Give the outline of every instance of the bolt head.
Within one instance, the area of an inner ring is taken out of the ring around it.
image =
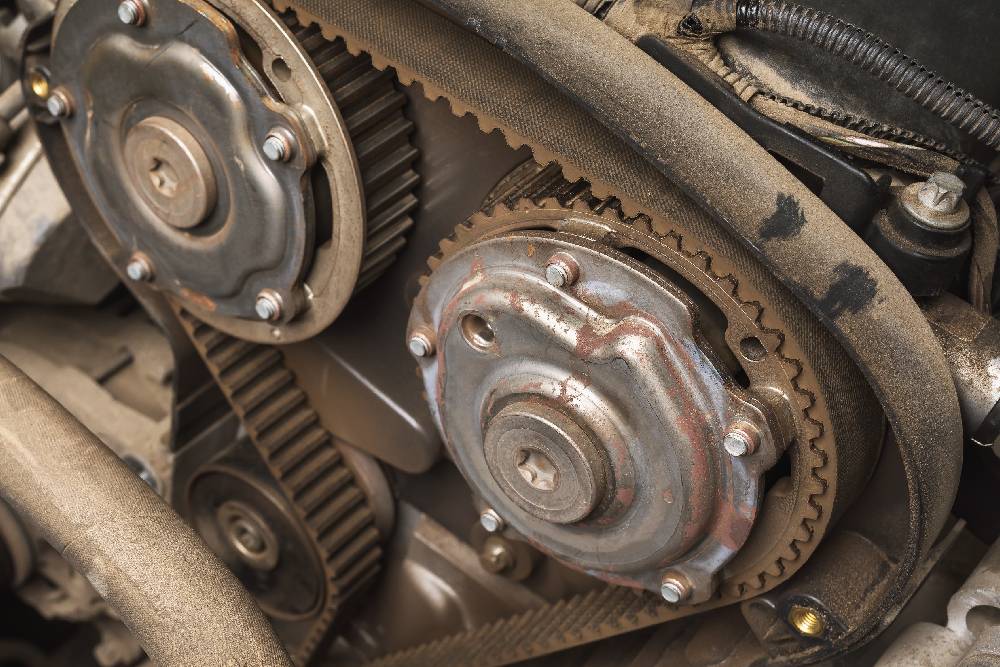
[[[145,5],[139,0],[124,0],[118,5],[117,12],[118,18],[123,24],[135,26],[139,26],[145,23],[146,15]]]
[[[67,92],[62,89],[57,89],[51,93],[46,101],[46,108],[51,115],[56,118],[68,118],[72,113],[72,102]]]
[[[690,589],[686,581],[679,576],[669,573],[663,576],[661,584],[661,595],[666,602],[673,604],[679,604],[689,598],[691,593]]]
[[[285,162],[289,161],[294,153],[294,146],[291,138],[285,130],[274,130],[269,133],[264,142],[262,148],[265,157],[274,162]]]
[[[947,172],[934,172],[918,191],[918,200],[926,207],[937,212],[948,214],[953,213],[958,209],[965,191],[965,183],[955,175]]]
[[[742,457],[752,454],[756,449],[759,443],[760,435],[756,428],[748,424],[740,424],[730,429],[724,437],[723,446],[726,452],[733,457]]]
[[[500,574],[510,569],[514,565],[515,559],[513,551],[503,538],[492,537],[487,540],[480,555],[480,563],[484,569],[493,574]]]
[[[434,355],[434,344],[426,334],[422,333],[416,333],[408,340],[408,346],[410,351],[415,357],[424,358]]]
[[[502,531],[505,525],[503,518],[494,510],[489,509],[480,514],[480,525],[489,533],[497,533]]]
[[[125,268],[126,274],[130,280],[137,282],[146,282],[152,279],[153,275],[153,270],[150,261],[143,255],[137,253],[130,258]]]
[[[255,312],[259,319],[266,321],[275,321],[280,319],[282,310],[280,297],[270,290],[263,290],[257,297],[255,304]]]
[[[561,288],[568,287],[577,281],[579,274],[579,266],[574,258],[565,253],[557,253],[549,259],[546,265],[545,272],[546,279],[549,284],[557,288]]]

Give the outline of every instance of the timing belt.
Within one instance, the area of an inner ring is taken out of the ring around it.
[[[674,185],[568,97],[562,96],[528,67],[509,58],[471,32],[412,0],[272,0],[277,11],[293,11],[301,25],[317,25],[327,40],[343,39],[352,54],[368,53],[376,69],[392,68],[402,86],[419,86],[427,99],[445,99],[455,116],[472,115],[483,132],[499,131],[512,148],[529,147],[537,163],[557,162],[568,180],[587,179],[595,196],[602,198],[615,196],[624,214],[637,215],[646,207],[660,211],[686,211],[690,201]],[[475,629],[379,658],[373,663],[379,667],[480,666],[506,665],[627,633],[736,601],[741,598],[718,598],[697,608],[669,605],[653,593],[606,585],[600,589],[498,620]]]
[[[287,648],[297,666],[306,663],[326,636],[343,601],[375,576],[379,570],[382,552],[373,510],[344,460],[332,435],[324,428],[303,391],[296,385],[294,375],[285,366],[283,355],[278,348],[251,343],[229,336],[200,321],[186,311],[178,310],[178,318],[238,417],[277,486],[303,527],[323,568],[325,583],[321,608],[302,638]]]

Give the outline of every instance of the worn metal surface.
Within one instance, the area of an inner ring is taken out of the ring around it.
[[[427,395],[454,458],[478,494],[529,541],[578,568],[615,582],[659,591],[665,570],[690,582],[692,603],[712,598],[715,575],[744,544],[758,509],[760,476],[778,459],[783,449],[770,434],[767,416],[725,380],[696,342],[695,309],[677,291],[625,255],[578,236],[525,231],[496,236],[466,246],[439,263],[415,305],[409,331],[431,331],[435,337],[437,354],[420,360]],[[765,435],[753,457],[731,457],[722,447],[727,428],[740,421],[753,424]],[[556,255],[572,256],[580,266],[580,281],[562,290],[545,282],[546,264]],[[552,217],[565,216],[558,226],[579,231],[589,223],[557,209],[508,217],[508,224],[544,230]]]
[[[254,600],[188,526],[161,499],[90,432],[5,359],[0,359],[2,414],[2,490],[4,498],[23,516],[79,571],[86,575],[124,620],[153,659],[165,664],[179,663],[213,665],[235,662],[251,665],[290,665],[288,658]]]
[[[997,634],[1000,629],[997,620],[997,611],[1000,607],[1000,541],[992,546],[966,581],[952,597],[947,606],[947,624],[943,626],[928,622],[917,623],[906,629],[877,662],[877,667],[948,667],[954,665],[972,666],[997,664],[1000,659],[1000,645],[997,641]]]
[[[415,175],[408,169],[416,154],[406,141],[409,128],[389,76],[374,71],[289,17],[278,17],[260,2],[172,3],[157,7],[158,20],[143,26],[124,25],[110,12],[81,1],[63,13],[54,45],[53,76],[76,98],[88,100],[92,107],[64,121],[76,162],[99,208],[124,245],[151,257],[153,285],[172,294],[201,317],[242,337],[269,342],[297,341],[319,332],[339,314],[356,287],[372,281],[394,257],[409,226]],[[268,160],[265,137],[288,136],[287,160]],[[281,307],[262,322],[254,309],[263,289],[274,295]],[[191,96],[189,85],[175,86],[178,80],[199,81],[201,94]],[[240,34],[254,44],[243,55]],[[216,275],[218,266],[234,267],[223,277]],[[163,74],[139,73],[149,66]]]

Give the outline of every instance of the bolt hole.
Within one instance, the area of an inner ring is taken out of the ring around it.
[[[762,342],[757,337],[746,337],[740,341],[740,351],[744,358],[753,362],[758,362],[764,359],[767,355],[767,351]]]
[[[281,82],[287,82],[291,77],[292,73],[291,69],[285,60],[281,58],[275,58],[272,62],[271,66],[274,77]]]
[[[468,344],[474,348],[481,351],[485,351],[491,348],[495,342],[495,334],[489,323],[482,316],[475,314],[468,314],[463,317],[461,323],[461,328],[463,336]]]

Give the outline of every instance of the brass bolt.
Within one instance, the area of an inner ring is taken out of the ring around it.
[[[788,614],[788,621],[796,630],[800,634],[804,636],[813,638],[821,636],[825,631],[825,622],[822,615],[818,612],[811,608],[799,605],[795,605],[790,610]]]

